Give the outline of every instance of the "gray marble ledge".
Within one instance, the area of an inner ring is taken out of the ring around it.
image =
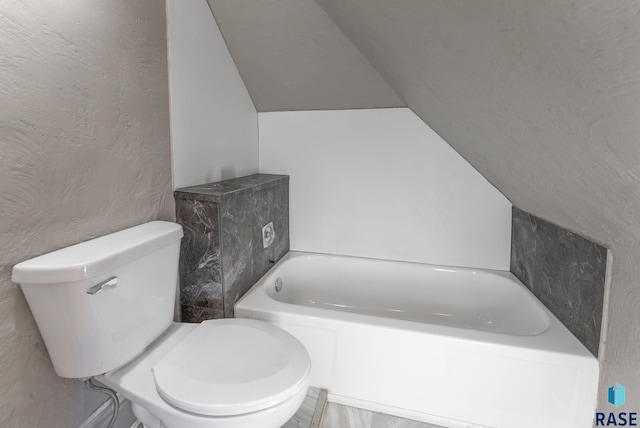
[[[264,174],[253,174],[253,175],[212,183],[181,188],[175,190],[174,195],[176,199],[196,200],[212,202],[219,202],[222,197],[238,192],[249,189],[256,191],[263,190],[276,185],[284,179],[287,183],[290,177],[286,175]]]

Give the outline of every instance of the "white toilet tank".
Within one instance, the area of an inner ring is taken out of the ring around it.
[[[58,376],[73,378],[89,377],[110,371],[125,364],[143,351],[145,347],[165,331],[173,321],[180,243],[183,234],[181,225],[168,222],[154,221],[42,255],[14,266],[12,280],[20,284],[36,321]]]

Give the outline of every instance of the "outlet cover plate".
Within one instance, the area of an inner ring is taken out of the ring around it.
[[[267,223],[262,229],[262,234],[263,248],[267,248],[272,244],[275,239],[275,230],[272,222]]]

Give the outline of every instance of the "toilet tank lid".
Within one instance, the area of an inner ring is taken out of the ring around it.
[[[14,266],[12,274],[12,281],[18,283],[25,284],[69,282],[87,279],[102,274],[176,241],[181,239],[183,235],[182,227],[175,223],[160,221],[153,221],[51,252],[20,263]]]

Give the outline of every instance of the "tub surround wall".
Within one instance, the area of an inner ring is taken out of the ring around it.
[[[603,308],[604,288],[606,275],[607,249],[578,235],[514,207],[511,252],[511,272],[532,291],[569,330],[596,356],[598,356]]]
[[[385,109],[259,113],[260,137],[260,171],[267,173],[285,173],[291,177],[291,247],[295,250],[427,263],[509,270],[511,219],[511,203],[411,111],[405,108]]]
[[[180,259],[180,302],[183,322],[199,322],[206,319],[233,317],[233,305],[265,272],[289,250],[289,177],[281,175],[257,174],[245,177],[175,190],[177,220],[184,228]],[[261,228],[270,222],[274,224],[275,240],[269,247],[263,248]]]

